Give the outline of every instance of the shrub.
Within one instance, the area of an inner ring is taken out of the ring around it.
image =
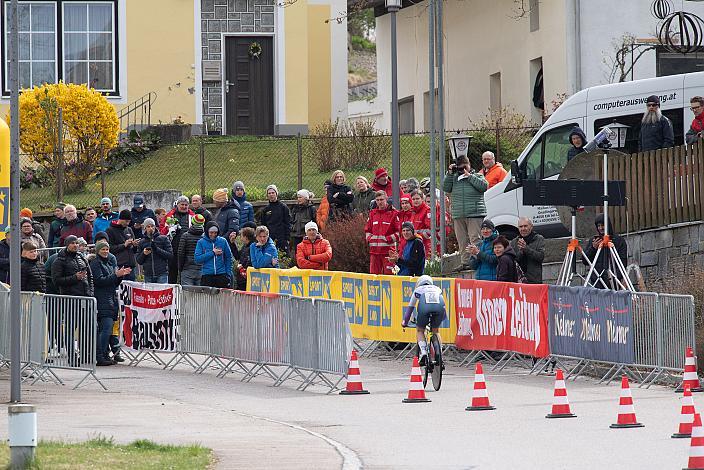
[[[45,85],[21,91],[20,100],[20,142],[22,151],[30,155],[36,164],[45,168],[55,174],[59,162],[57,152],[59,141],[59,110],[62,110],[63,128],[63,141],[66,189],[70,191],[81,190],[89,179],[97,173],[103,153],[113,148],[117,143],[120,125],[115,109],[102,94],[84,85],[59,83]]]
[[[379,166],[382,160],[390,151],[391,139],[380,131],[376,130],[372,120],[356,121],[349,123],[342,123],[338,119],[334,122],[324,122],[314,127],[311,132],[311,147],[310,152],[319,172],[330,172],[337,169],[343,168],[347,170],[370,170]]]
[[[376,51],[376,44],[373,42],[361,36],[357,36],[353,35],[350,39],[351,45],[354,50]]]
[[[322,235],[329,240],[333,251],[333,256],[329,266],[330,270],[364,273],[368,273],[369,263],[369,258],[368,247],[365,239],[364,228],[367,219],[364,215],[356,214],[350,218],[329,223]]]
[[[147,132],[141,134],[135,131],[132,131],[127,141],[122,142],[115,148],[110,151],[106,158],[106,173],[109,174],[119,171],[133,164],[138,163],[144,160],[150,152],[160,148],[160,139],[158,135]]]
[[[470,132],[473,138],[471,142],[468,155],[473,167],[477,168],[481,166],[481,154],[488,150],[497,153],[496,129],[499,128],[499,141],[497,161],[501,163],[507,163],[517,158],[526,147],[539,127],[525,116],[506,107],[497,112],[489,112],[478,121],[470,121],[470,127],[478,130]]]
[[[53,184],[54,180],[54,175],[44,167],[29,168],[24,166],[21,170],[20,181],[20,188],[22,189],[47,187]]]

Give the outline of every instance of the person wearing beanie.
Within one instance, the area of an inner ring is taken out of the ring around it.
[[[50,223],[48,238],[47,242],[47,246],[51,248],[55,248],[60,246],[60,240],[61,230],[65,222],[64,210],[65,204],[61,203],[55,206],[54,211],[54,220]]]
[[[61,229],[59,241],[60,246],[66,246],[65,240],[69,235],[73,235],[79,238],[84,238],[88,243],[92,243],[92,227],[87,221],[83,220],[82,215],[78,213],[75,206],[71,205],[66,205],[64,211],[65,221]]]
[[[270,237],[274,240],[277,248],[282,251],[288,252],[289,243],[291,232],[291,214],[288,206],[280,201],[278,188],[274,184],[267,186],[267,197],[269,204],[262,210],[260,219],[262,224],[268,228]]]
[[[393,186],[386,169],[382,167],[376,170],[374,175],[374,179],[372,183],[372,189],[377,192],[382,191],[386,192],[387,195],[390,199],[392,196]]]
[[[196,262],[201,264],[201,285],[205,286],[221,288],[227,288],[231,287],[232,281],[232,264],[233,256],[228,241],[219,235],[219,225],[213,221],[205,225],[204,233],[197,243],[194,258]]]
[[[352,211],[351,207],[354,197],[352,190],[346,183],[346,176],[342,170],[337,170],[333,172],[331,180],[332,184],[328,187],[327,194],[327,198],[330,205],[330,210],[329,221],[343,220],[348,217]]]
[[[119,213],[118,219],[112,221],[106,231],[110,248],[110,252],[115,256],[117,264],[120,268],[129,267],[131,271],[125,275],[124,280],[135,281],[137,263],[135,255],[139,241],[135,236],[130,224],[131,220],[131,210],[125,209]]]
[[[157,230],[155,221],[150,218],[144,220],[143,229],[143,237],[139,242],[136,255],[136,260],[142,268],[144,273],[144,282],[162,284],[177,282],[177,278],[172,282],[170,278],[170,267],[175,257],[173,254],[173,244],[167,237],[163,235]]]
[[[31,218],[24,217],[20,219],[20,226],[21,244],[28,242],[34,244],[37,249],[45,250],[46,246],[44,239],[34,231],[34,225]],[[37,252],[40,260],[42,262],[46,260],[46,252]]]
[[[328,270],[328,264],[331,260],[333,255],[332,249],[330,243],[319,234],[317,225],[314,221],[310,221],[305,226],[305,231],[306,235],[296,249],[296,256],[297,266],[301,269],[324,270]]]
[[[400,197],[400,203],[399,220],[401,224],[408,221],[411,221],[413,214],[411,201],[411,197],[405,193],[404,195]]]
[[[20,218],[27,218],[31,221],[34,233],[40,236],[44,242],[44,249],[46,246],[46,238],[43,225],[39,222],[33,220],[33,211],[28,208],[23,208],[20,212]]]
[[[161,234],[170,238],[172,256],[169,258],[168,279],[168,283],[173,284],[177,283],[178,279],[178,266],[176,256],[173,255],[177,253],[182,234],[186,232],[190,226],[191,219],[195,214],[189,207],[189,201],[187,197],[182,195],[175,201],[175,207],[170,210],[160,224],[159,230]]]
[[[475,271],[475,275],[474,279],[492,281],[496,281],[496,271],[498,260],[494,252],[493,243],[495,239],[499,236],[492,221],[486,218],[480,226],[481,241],[476,245],[471,245],[466,248],[466,252],[470,256],[468,265],[466,267]]]
[[[177,259],[180,276],[180,284],[186,286],[196,286],[200,285],[202,264],[195,261],[195,252],[198,241],[202,238],[206,221],[203,215],[197,214],[192,217],[191,227],[182,235],[177,252]]]
[[[206,223],[213,220],[213,216],[211,212],[203,206],[203,201],[202,196],[198,194],[191,195],[191,209],[196,215],[201,214],[204,218]]]
[[[660,98],[656,95],[651,95],[646,100],[646,110],[642,117],[639,136],[639,152],[643,152],[665,148],[674,147],[674,134],[672,122],[667,117],[663,115],[660,109]]]
[[[302,189],[297,192],[297,203],[291,210],[292,225],[291,236],[293,244],[293,249],[292,258],[297,260],[295,250],[303,240],[306,235],[306,227],[308,223],[316,221],[316,210],[315,205],[311,204],[309,191]]]
[[[355,183],[356,192],[353,198],[352,204],[352,208],[355,213],[366,215],[371,209],[371,205],[374,200],[374,195],[375,191],[371,188],[366,177],[360,175],[356,178]]]
[[[410,221],[413,225],[416,232],[422,238],[424,245],[426,259],[429,259],[431,255],[431,236],[432,232],[431,228],[431,213],[430,208],[426,202],[420,189],[416,189],[412,191],[410,196],[412,208],[411,207],[412,215]]]
[[[240,229],[240,203],[234,198],[225,201],[225,204],[221,206],[214,219],[218,226],[219,230],[219,235],[223,237],[228,241],[232,253],[237,253],[237,247],[235,241]]]
[[[92,225],[93,229],[92,234],[94,235],[98,232],[107,230],[113,220],[117,220],[119,216],[118,212],[112,210],[112,200],[108,197],[103,197],[100,202],[100,208],[99,213]]]
[[[254,210],[252,204],[247,201],[245,187],[242,181],[236,181],[233,185],[233,198],[240,204],[240,228],[244,227],[246,223],[254,223]],[[256,228],[256,224],[255,226],[252,228]]]
[[[95,286],[94,293],[97,305],[98,332],[97,343],[97,366],[110,366],[119,361],[119,352],[115,354],[115,362],[109,358],[110,346],[110,340],[115,322],[118,320],[118,304],[116,289],[132,270],[128,267],[118,267],[118,263],[115,257],[110,251],[110,246],[104,239],[95,243],[96,256],[90,263],[90,267],[93,274]]]
[[[39,292],[44,293],[46,290],[46,279],[44,271],[43,264],[39,259],[38,247],[30,241],[22,243],[21,248],[21,291]]]
[[[131,217],[130,227],[132,228],[135,238],[140,240],[143,236],[143,223],[145,219],[150,218],[156,221],[156,216],[153,210],[146,207],[144,195],[138,194],[133,197],[133,206],[130,211]]]
[[[389,253],[389,260],[394,263],[398,268],[397,275],[408,276],[419,276],[423,275],[425,264],[425,248],[421,236],[415,232],[414,224],[410,221],[405,221],[402,225],[401,233],[402,237],[398,250],[392,248]]]
[[[227,188],[221,188],[215,190],[213,194],[213,201],[215,205],[218,209],[222,207],[227,203],[228,199]]]

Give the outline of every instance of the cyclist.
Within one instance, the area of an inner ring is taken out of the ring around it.
[[[433,284],[433,279],[427,275],[423,275],[418,280],[410,301],[406,309],[402,324],[404,328],[408,325],[414,310],[417,309],[416,320],[416,325],[417,341],[420,351],[420,365],[424,367],[427,363],[428,346],[425,340],[425,329],[429,323],[432,332],[440,342],[439,327],[446,317],[445,304],[441,289]]]

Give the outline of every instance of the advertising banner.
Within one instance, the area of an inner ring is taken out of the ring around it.
[[[138,351],[145,349],[160,351],[177,351],[179,341],[179,286],[175,285],[155,284],[146,284],[129,281],[123,281],[118,288],[118,295],[121,323],[120,329],[122,341],[125,347]]]
[[[456,279],[457,334],[455,343],[458,348],[469,350],[488,350],[511,351],[536,357],[545,357],[550,353],[548,334],[548,286]]]
[[[616,363],[634,363],[633,323],[631,305],[631,293],[623,291],[615,291],[581,287],[550,286],[549,293],[550,337],[551,352],[555,354]]]

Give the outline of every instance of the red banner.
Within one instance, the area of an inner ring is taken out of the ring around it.
[[[455,343],[458,348],[469,350],[511,351],[536,357],[544,357],[549,355],[548,304],[548,286],[457,279],[456,284],[456,306],[458,330]]]

